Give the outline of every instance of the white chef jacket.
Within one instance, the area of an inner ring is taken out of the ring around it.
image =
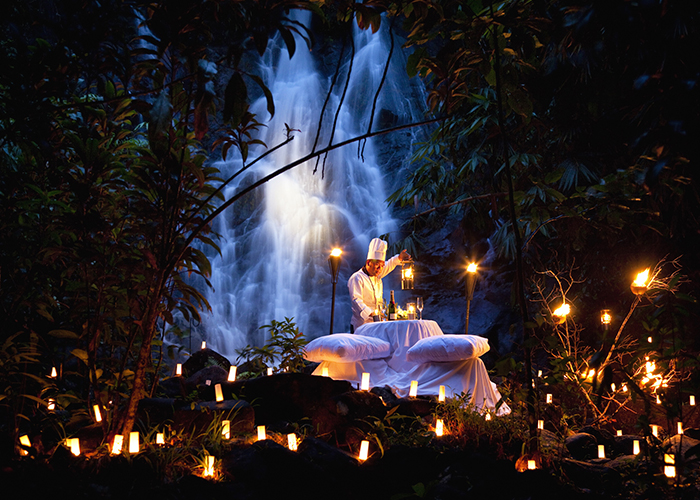
[[[348,280],[348,288],[351,300],[352,314],[351,323],[355,330],[362,324],[373,321],[371,318],[377,306],[377,301],[383,298],[383,289],[382,278],[390,273],[400,262],[399,256],[397,255],[388,260],[379,275],[380,276],[372,277],[365,273],[364,268],[354,273]]]

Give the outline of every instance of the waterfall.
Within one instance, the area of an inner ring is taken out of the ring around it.
[[[371,140],[366,144],[362,158],[358,157],[358,144],[354,143],[331,152],[326,160],[324,177],[314,160],[286,172],[253,191],[234,204],[217,222],[215,229],[220,235],[221,256],[212,256],[212,289],[206,292],[213,311],[202,318],[202,335],[212,348],[234,360],[236,350],[249,344],[262,345],[261,325],[291,317],[309,340],[329,332],[332,287],[327,257],[334,246],[342,247],[343,253],[340,274],[336,290],[334,332],[348,332],[350,322],[350,303],[346,285],[348,277],[364,263],[370,238],[398,230],[387,204],[386,164],[391,164],[394,178],[408,155],[407,148],[383,154],[380,166],[376,144]],[[247,170],[225,193],[226,200],[248,184],[312,152],[322,107],[331,84],[332,75],[322,74],[306,44],[297,37],[297,49],[291,61],[280,40],[273,41],[261,61],[260,73],[275,99],[276,113],[259,137],[269,148],[281,143],[285,137],[285,123],[295,130],[293,141]],[[390,44],[388,21],[384,21],[376,34],[354,28],[355,52],[348,93],[341,107],[333,140],[334,144],[365,133],[369,124],[373,98],[380,83]],[[407,93],[408,79],[405,74],[405,61],[398,48],[375,111],[373,130],[377,130],[380,114],[393,117],[401,122],[413,120],[414,99]],[[323,119],[323,126],[317,150],[328,145],[330,131],[350,65],[349,59],[344,64]],[[225,179],[242,168],[242,163],[234,160],[216,163]],[[250,107],[262,123],[268,115],[263,96]],[[249,161],[263,153],[263,149],[251,149]]]

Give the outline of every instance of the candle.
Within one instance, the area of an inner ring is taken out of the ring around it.
[[[527,466],[528,470],[534,470],[537,468],[535,460],[528,460],[527,462]]]
[[[261,425],[257,426],[257,437],[258,441],[267,439],[266,438],[266,430],[264,425]]]
[[[695,396],[690,394],[689,401],[690,406],[695,406]]]
[[[638,455],[640,452],[640,441],[638,440],[633,440],[633,453],[634,455]]]
[[[619,430],[616,431],[616,435],[618,436],[622,436],[623,434],[622,435],[622,430],[617,429]]]
[[[292,451],[297,451],[298,446],[297,445],[297,437],[295,433],[289,433],[287,436],[288,444],[288,448]]]
[[[605,458],[605,449],[604,445],[598,445],[598,458]]]
[[[132,431],[134,432],[130,432],[129,441],[129,453],[137,453],[140,451],[140,447],[139,434],[137,431]]]
[[[656,398],[656,404],[661,404],[661,401],[659,396],[657,393]]]
[[[31,447],[31,443],[28,436],[26,435],[21,435],[19,439],[21,445],[28,447]],[[28,455],[28,451],[22,448],[20,448],[20,455],[24,456]]]
[[[222,435],[224,439],[230,439],[230,420],[222,420]]]
[[[157,433],[156,438],[156,444],[163,445],[164,443],[164,433]]]
[[[55,410],[55,399],[49,397],[47,405],[48,410],[52,411]]]
[[[50,378],[57,378],[57,371],[56,367],[52,367],[51,374],[50,373]]]
[[[665,465],[664,468],[664,475],[669,478],[674,478],[676,475],[675,466],[673,465]]]
[[[362,372],[362,377],[360,389],[366,391],[370,390],[369,389],[370,378],[370,374],[367,372]]]
[[[656,437],[658,437],[658,430],[659,426],[657,425],[651,424],[652,434]]]
[[[436,422],[435,428],[435,432],[436,436],[443,436],[444,432],[444,423],[442,419],[437,419]]]
[[[80,449],[79,438],[73,438],[66,440],[68,441],[68,445],[70,449],[72,454],[76,456],[79,456],[81,452]]]
[[[92,407],[94,408],[95,418],[96,422],[101,422],[102,420],[102,418],[99,405],[96,404]]]
[[[228,381],[231,382],[235,381],[236,380],[237,370],[237,366],[233,365],[231,365],[229,370]]]
[[[111,454],[119,454],[122,452],[123,442],[123,435],[117,434],[115,434],[112,446]]]
[[[325,367],[322,367],[322,376],[324,377],[328,377],[329,375],[329,370],[327,366],[323,366]]]
[[[216,402],[222,402],[224,399],[221,384],[215,384],[215,394]]]
[[[440,385],[439,388],[438,402],[444,402],[445,400],[445,387],[444,385]]]
[[[551,404],[552,402],[552,394],[547,394],[546,397],[546,403]]]
[[[208,454],[205,458],[205,465],[203,475],[205,477],[213,477],[214,475],[214,471],[215,457]]]
[[[537,427],[539,430],[543,430],[544,428],[544,420],[538,420],[537,425]]]
[[[683,434],[683,426],[682,422],[678,422],[677,425],[677,434]]]
[[[485,421],[490,421],[491,419],[491,415],[490,413],[486,413],[485,416]]]
[[[418,380],[412,380],[410,384],[409,397],[413,397],[413,398],[417,397],[418,384]]]
[[[207,348],[207,346],[206,341],[202,341],[201,345],[201,349],[203,350]]]
[[[362,461],[366,460],[368,457],[369,445],[369,441],[365,440],[364,439],[361,443],[359,455],[358,459]]]
[[[181,376],[182,374],[182,365],[183,364],[179,363],[176,366],[176,373],[175,371],[176,376]]]
[[[273,369],[272,367],[268,367],[267,370],[267,375],[269,376],[273,375]]]

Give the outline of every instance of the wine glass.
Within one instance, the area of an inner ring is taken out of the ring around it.
[[[378,299],[377,302],[377,308],[379,312],[380,320],[381,322],[386,316],[386,304],[384,300],[382,299]]]
[[[421,297],[416,297],[416,308],[419,312],[419,319],[422,320],[422,311],[424,307],[423,298]]]

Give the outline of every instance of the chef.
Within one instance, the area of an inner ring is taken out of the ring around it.
[[[375,237],[370,243],[366,261],[364,267],[353,274],[348,281],[348,288],[350,296],[352,309],[352,317],[351,322],[353,331],[361,325],[372,321],[372,316],[378,307],[379,301],[383,299],[383,289],[382,278],[387,275],[398,265],[402,262],[411,260],[410,256],[405,249],[398,255],[394,256],[385,262],[387,242]]]

